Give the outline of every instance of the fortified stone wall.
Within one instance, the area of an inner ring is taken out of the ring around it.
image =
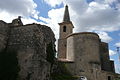
[[[114,61],[110,60],[110,67],[111,65],[110,69],[111,67],[110,71],[114,73],[115,73]]]
[[[109,55],[108,44],[104,42],[101,42],[100,44],[100,48],[101,62],[101,66],[102,70],[113,72],[115,72],[114,67],[114,61],[110,61]]]
[[[55,39],[54,34],[50,28],[44,25],[36,24],[21,25],[16,25],[14,26],[10,24],[10,25],[7,24],[3,22],[0,22],[0,47],[1,45],[0,49],[5,48],[7,42],[7,49],[14,50],[17,52],[17,56],[20,69],[19,74],[19,80],[49,80],[50,76],[50,73],[51,63],[50,63],[46,60],[47,56],[48,53],[46,52],[47,48],[47,45],[51,43],[53,44],[53,50],[55,46],[55,43],[54,45]],[[9,35],[6,30],[8,30],[10,27]]]
[[[8,37],[8,33],[9,29],[8,24],[3,21],[0,20],[0,51],[5,48],[6,48],[7,41]]]

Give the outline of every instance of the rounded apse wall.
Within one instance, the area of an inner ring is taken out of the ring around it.
[[[79,59],[79,60],[84,58],[85,59],[87,60],[85,62],[91,61],[92,62],[100,62],[99,48],[99,44],[100,40],[98,35],[96,33],[88,32],[83,32],[81,33],[76,33],[72,34],[67,37],[67,59],[72,61],[76,60],[75,61]]]

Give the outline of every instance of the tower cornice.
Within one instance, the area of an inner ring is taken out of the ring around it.
[[[72,22],[71,21],[69,22],[65,22],[57,23],[60,25],[71,24],[73,27],[74,29],[74,26]]]

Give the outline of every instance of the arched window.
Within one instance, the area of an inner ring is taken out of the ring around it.
[[[63,32],[66,32],[66,26],[63,27]]]

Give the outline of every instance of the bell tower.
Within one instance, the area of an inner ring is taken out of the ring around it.
[[[73,25],[71,21],[70,20],[69,12],[68,7],[66,4],[65,8],[64,17],[63,18],[63,22],[58,24],[60,25],[60,30],[59,37],[60,39],[64,38],[73,32]]]
[[[66,55],[67,51],[66,49],[67,45],[67,41],[66,38],[68,35],[73,33],[73,29],[74,27],[71,21],[70,22],[70,17],[68,7],[68,5],[66,5],[65,8],[63,20],[63,22],[59,23],[60,27],[59,35],[58,44],[58,58],[59,60],[64,59],[66,59]]]

